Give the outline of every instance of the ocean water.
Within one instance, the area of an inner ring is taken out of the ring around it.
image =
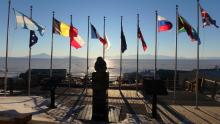
[[[28,68],[28,59],[22,58],[10,58],[8,61],[8,65],[9,73],[18,74],[22,72],[25,72]],[[83,75],[86,71],[86,59],[72,59],[72,68],[71,70],[72,74],[77,75]],[[111,76],[115,76],[119,75],[120,60],[116,59],[106,59],[107,66]],[[32,59],[31,63],[32,69],[49,69],[50,65],[50,59]],[[135,59],[127,59],[122,61],[122,71],[123,73],[128,72],[132,72],[136,71],[136,66],[137,64]],[[196,68],[196,60],[178,60],[178,70],[191,70]],[[53,59],[53,68],[56,69],[67,69],[68,71],[69,65],[69,60],[67,59]],[[154,69],[154,60],[139,60],[139,71],[152,70]],[[174,68],[174,60],[158,60],[157,67],[159,69],[169,69],[173,70]],[[200,68],[213,68],[217,65],[218,66],[220,66],[220,60],[200,60]],[[1,75],[3,74],[5,66],[5,60],[4,58],[0,58],[0,71]],[[95,59],[90,59],[89,62],[89,72],[93,72],[94,70]]]

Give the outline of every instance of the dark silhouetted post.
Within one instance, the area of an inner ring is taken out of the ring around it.
[[[199,42],[198,40],[197,45],[197,64],[196,79],[196,107],[198,110],[198,89],[199,75],[199,45],[200,47]],[[200,7],[199,0],[197,0],[197,28],[198,38],[199,36],[199,29],[200,31],[199,24],[199,19]]]
[[[136,77],[136,92],[138,90],[138,86],[139,80],[138,82],[139,78],[138,80],[139,66],[139,35],[138,37],[139,33],[138,35],[139,21],[139,14],[137,14],[137,64]]]
[[[120,56],[120,70],[119,83],[119,89],[121,89],[121,85],[122,81],[121,83],[122,79],[122,41],[121,43]],[[123,16],[121,16],[121,31],[122,29],[122,22]]]
[[[154,75],[154,79],[156,79],[157,69],[157,33],[158,23],[157,22],[158,18],[158,14],[156,10],[155,12],[156,18],[155,22],[156,20],[156,22],[155,26],[156,24],[155,29],[155,67],[154,72],[155,70]]]
[[[157,95],[155,94],[153,94],[152,105],[152,116],[153,118],[157,118]]]
[[[93,101],[93,107],[92,112],[93,110],[92,116],[92,120],[97,121],[101,121],[108,122],[108,92],[109,78],[109,73],[107,72],[106,71],[107,68],[106,63],[102,57],[98,57],[96,62],[95,65],[95,70],[97,71],[92,73],[93,92],[93,98],[92,103]]]
[[[28,96],[30,96],[31,80],[31,46],[29,46],[29,63],[28,76]],[[32,20],[32,8],[34,7],[30,6],[30,17]],[[31,32],[30,33],[31,35]],[[31,36],[30,35],[30,37],[31,37]],[[30,42],[30,41],[29,40],[29,42]]]
[[[104,34],[103,32],[103,38],[105,38],[105,25],[106,17],[104,15],[104,27],[103,25],[104,31],[103,30]],[[105,61],[105,45],[103,43],[103,58]]]
[[[176,89],[177,75],[177,54],[178,50],[177,52],[178,42],[178,15],[179,17],[178,12],[178,5],[176,5],[176,37],[175,52],[175,66],[174,81],[174,90],[173,99],[175,103],[176,97]]]
[[[71,41],[70,39],[69,46],[69,86],[70,88],[70,84],[72,80],[71,67],[71,56],[72,58],[71,52],[72,50],[71,45]],[[72,28],[72,15],[70,15],[70,24]]]
[[[4,95],[6,96],[7,85],[7,81],[8,69],[8,44],[9,40],[8,42],[9,38],[9,26],[10,18],[10,14],[11,0],[9,0],[8,7],[8,12],[7,27],[7,32],[6,36],[7,34],[6,39],[6,50],[5,65],[5,70],[4,85]]]
[[[88,29],[87,42],[87,62],[86,73],[85,80],[86,78],[85,85],[86,89],[87,89],[87,86],[89,78],[89,71],[88,73],[89,69],[89,44],[90,34],[89,36],[90,32],[89,30],[90,30],[89,26],[90,28],[90,16],[88,16]],[[86,91],[87,91],[87,90],[86,90]]]
[[[57,80],[59,79],[55,77],[51,77],[47,85],[50,91],[50,95],[51,99],[50,106],[51,109],[56,108],[55,103],[55,91],[57,84],[60,80]]]
[[[53,10],[52,15],[53,13],[52,22],[52,34],[51,47],[51,52],[50,65],[50,78],[52,77],[52,73],[53,69],[52,71],[53,61],[53,47],[54,33],[54,28],[53,30],[54,24],[54,17],[55,13]]]

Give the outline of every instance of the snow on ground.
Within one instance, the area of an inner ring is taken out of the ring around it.
[[[40,96],[20,96],[12,97],[8,96],[10,97],[0,97],[0,113],[4,111],[8,111],[9,113],[7,114],[9,114],[16,111],[20,113],[32,113],[32,120],[37,120],[49,122],[55,122],[55,120],[45,113],[45,112],[50,109],[46,106],[51,102],[49,100],[44,98]]]

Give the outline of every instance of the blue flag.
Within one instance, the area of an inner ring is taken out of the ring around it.
[[[91,24],[91,38],[95,39],[99,39],[100,37],[100,36],[97,31],[95,27]]]
[[[37,43],[38,39],[38,38],[33,30],[30,31],[30,36],[29,47],[33,47],[32,46]]]
[[[42,37],[45,31],[45,27],[40,25],[30,18],[20,12],[19,12],[14,9],[14,14],[15,12],[17,26],[19,26],[25,29],[39,31],[39,32]]]
[[[127,45],[125,37],[123,30],[123,27],[121,25],[121,52],[124,53],[127,48]]]

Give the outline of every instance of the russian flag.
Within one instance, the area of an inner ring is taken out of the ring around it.
[[[164,31],[170,30],[172,27],[172,23],[163,17],[162,17],[158,15],[158,30],[159,32]]]

